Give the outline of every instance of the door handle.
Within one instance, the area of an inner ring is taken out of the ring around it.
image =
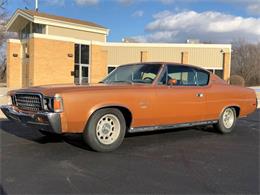
[[[202,93],[197,93],[196,96],[199,97],[203,97],[205,95]]]

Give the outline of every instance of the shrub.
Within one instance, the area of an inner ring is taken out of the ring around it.
[[[229,82],[231,85],[244,86],[245,86],[245,81],[243,77],[238,75],[233,75],[229,78]]]

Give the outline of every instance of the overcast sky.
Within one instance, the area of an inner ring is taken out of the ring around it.
[[[202,41],[217,43],[229,43],[234,40],[239,39],[245,39],[252,42],[260,42],[260,0],[39,0],[39,5],[40,11],[52,14],[84,20],[95,22],[104,26],[110,29],[110,34],[107,40],[117,42],[122,40],[125,37],[132,37],[142,42],[184,42],[188,39],[198,39]],[[30,9],[34,9],[34,0],[9,0],[7,8],[10,15],[18,8],[24,8],[25,6]]]

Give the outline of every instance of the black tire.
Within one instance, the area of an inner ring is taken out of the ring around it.
[[[83,133],[83,137],[85,142],[94,150],[100,152],[109,152],[114,150],[120,146],[124,138],[126,130],[126,124],[125,119],[123,115],[120,110],[113,108],[105,108],[97,111],[91,116]],[[98,124],[102,124],[103,121],[108,121],[109,117],[113,118],[112,119],[111,122],[104,122],[103,126]],[[115,122],[119,128],[115,128]],[[113,128],[113,123],[114,124],[114,131]],[[106,124],[109,127],[105,127]],[[112,125],[109,124],[111,123]],[[106,142],[108,143],[103,143]]]
[[[227,134],[232,132],[235,126],[236,122],[236,112],[234,108],[233,107],[229,107],[225,109],[221,115],[219,120],[218,123],[214,124],[214,128],[215,128],[220,132],[223,134]],[[225,119],[225,114],[228,112],[232,113],[233,120],[232,120],[233,122],[228,125],[226,125],[224,121]]]

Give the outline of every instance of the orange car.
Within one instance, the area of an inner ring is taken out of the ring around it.
[[[171,63],[139,63],[120,66],[111,73],[102,81],[98,84],[90,85],[56,85],[40,86],[17,90],[9,92],[11,103],[1,107],[2,111],[8,118],[28,125],[32,125],[36,127],[44,134],[56,133],[60,134],[67,133],[83,133],[84,140],[93,150],[105,152],[115,150],[122,142],[126,132],[135,132],[159,130],[200,125],[206,125],[213,124],[221,133],[230,133],[234,128],[237,117],[244,117],[256,110],[257,106],[256,94],[252,89],[229,85],[218,77],[203,69],[194,66]]]

